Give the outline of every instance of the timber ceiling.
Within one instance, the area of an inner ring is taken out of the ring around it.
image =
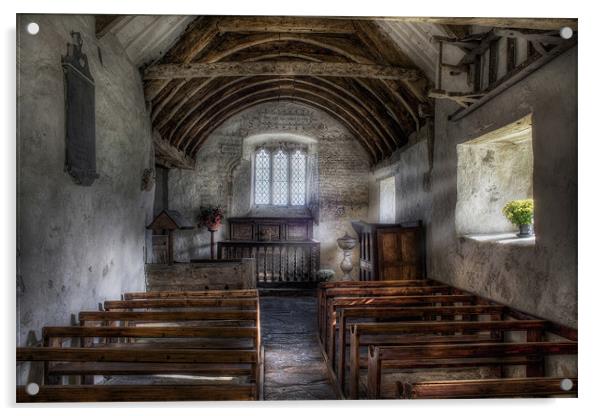
[[[429,40],[434,36],[446,35],[457,36],[468,33],[468,24],[484,23],[468,19],[464,22],[438,18],[406,18],[402,21],[384,18],[353,18],[218,16],[97,16],[97,35],[112,32],[120,40],[133,63],[141,68],[146,99],[150,104],[153,128],[170,147],[170,151],[188,160],[194,159],[196,154],[212,132],[227,119],[259,103],[282,100],[296,101],[323,111],[339,121],[358,139],[375,164],[408,142],[408,137],[423,125],[432,113],[432,99],[427,96],[435,76],[438,50]]]

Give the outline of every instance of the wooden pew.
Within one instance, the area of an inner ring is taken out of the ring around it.
[[[385,307],[408,306],[431,306],[439,303],[444,304],[470,304],[475,302],[476,297],[471,295],[408,295],[404,296],[360,297],[339,297],[335,298],[330,301],[324,318],[329,324],[324,324],[326,334],[322,341],[324,351],[330,361],[332,356],[331,349],[328,348],[332,339],[334,339],[334,331],[337,321],[337,313],[340,308],[351,307]]]
[[[443,283],[429,279],[418,279],[414,280],[390,280],[368,281],[345,281],[323,282],[319,283],[318,289],[328,289],[338,287],[361,287],[365,288],[374,287],[385,287],[408,286],[417,286],[442,285]]]
[[[246,322],[251,323],[256,327],[256,323],[258,319],[257,311],[251,310],[210,310],[208,311],[128,311],[123,312],[111,311],[83,311],[79,313],[79,321],[81,325],[87,325],[98,324],[111,325],[121,323],[131,324],[148,323],[173,323],[189,321],[229,321],[236,326],[241,322]]]
[[[258,307],[258,298],[165,298],[163,299],[149,299],[127,300],[109,300],[104,302],[103,306],[105,311],[127,311],[157,309],[174,309],[181,308],[185,309],[202,308],[218,308],[249,309],[256,310]]]
[[[258,353],[257,328],[252,327],[107,327],[47,327],[43,329],[44,345],[62,348],[65,340],[79,339],[81,346],[88,339],[87,348],[103,348],[154,349],[159,348],[182,349],[225,349],[250,350]],[[196,365],[156,364],[156,365],[133,363],[70,363],[47,366],[45,376],[50,377],[69,375],[87,376],[94,375],[186,374],[203,375],[228,374],[253,376],[251,366],[239,365]],[[112,343],[110,339],[120,339],[127,338],[130,342],[138,340],[152,340],[160,342],[126,344]],[[188,342],[167,342],[171,339],[185,340]],[[99,338],[101,342],[95,343],[89,340]],[[262,361],[258,354],[257,362]]]
[[[158,341],[152,343],[148,342],[139,344],[141,348],[150,347],[159,343],[166,344],[175,339],[185,340],[190,342],[171,342],[179,348],[206,348],[257,349],[258,345],[257,332],[257,327],[213,327],[203,326],[199,327],[193,326],[129,326],[125,327],[105,326],[94,327],[90,326],[72,326],[70,327],[44,327],[43,332],[44,346],[62,347],[67,340],[73,342],[76,338],[82,346],[85,342],[88,347],[103,346],[110,344],[116,344],[115,339],[126,339],[131,342],[123,345],[135,346],[134,341]],[[92,339],[100,339],[95,343]]]
[[[185,348],[230,350],[239,349],[249,350],[256,354],[258,364],[251,371],[247,366],[236,364],[205,365],[201,366],[186,364],[146,364],[142,366],[136,363],[73,363],[49,366],[46,362],[46,378],[64,375],[76,375],[84,377],[84,382],[91,382],[91,375],[129,375],[160,374],[238,376],[252,374],[258,385],[256,391],[258,398],[262,396],[263,352],[261,345],[259,302],[257,296],[232,298],[222,297],[226,291],[219,291],[220,297],[201,296],[190,298],[163,297],[122,301],[106,301],[105,305],[109,311],[79,313],[81,327],[61,327],[45,328],[44,333],[45,346],[60,347],[66,339],[76,340],[76,344],[91,347],[105,347],[135,349],[164,348],[181,349]],[[152,326],[144,325],[153,322]]]
[[[182,298],[231,298],[258,297],[258,291],[255,289],[243,289],[239,290],[219,290],[197,291],[167,291],[133,292],[123,293],[123,300],[148,299]]]
[[[336,363],[340,383],[345,387],[346,330],[349,325],[350,338],[351,360],[350,395],[357,397],[359,366],[367,367],[368,359],[360,357],[360,346],[408,346],[443,345],[456,343],[468,344],[477,342],[490,344],[503,339],[503,332],[512,331],[526,331],[528,343],[542,342],[545,330],[570,340],[577,340],[576,330],[562,326],[516,310],[463,290],[457,289],[435,280],[412,284],[416,287],[423,287],[428,291],[435,287],[447,287],[446,295],[442,295],[462,297],[462,306],[488,307],[493,313],[489,315],[494,325],[489,325],[487,321],[475,321],[480,314],[446,314],[453,309],[442,309],[437,317],[443,321],[414,322],[424,324],[435,323],[437,331],[430,331],[402,330],[392,327],[397,323],[359,323],[355,325],[349,323],[344,311],[359,304],[359,309],[350,313],[356,319],[397,320],[407,321],[398,324],[404,325],[409,320],[434,318],[427,315],[419,316],[400,310],[418,307],[458,307],[458,301],[443,299],[430,304],[424,303],[413,304],[403,295],[394,296],[390,294],[395,290],[407,291],[411,286],[402,285],[397,286],[388,281],[331,283],[321,284],[318,293],[318,314],[319,336],[326,359],[332,364]],[[477,358],[482,364],[498,366],[502,363],[512,362],[527,366],[527,376],[532,377],[543,375],[542,353],[534,357],[521,357],[501,358],[497,357]],[[354,329],[356,325],[372,325],[375,330],[380,324],[382,332],[365,333],[354,340]],[[439,360],[435,363],[422,360],[421,367],[460,367],[461,363]],[[389,309],[389,313],[376,311],[365,313],[361,308],[372,311],[384,306],[400,308],[396,311]],[[462,321],[442,322],[453,318],[455,315],[472,321]],[[505,316],[519,321],[500,321]],[[487,331],[489,335],[483,336],[481,331]]]
[[[438,381],[418,382],[413,384],[397,382],[398,396],[404,399],[444,399],[467,398],[497,398],[520,397],[538,397],[566,395],[578,395],[578,378],[572,378],[537,377],[533,378],[487,379]],[[566,386],[571,388],[566,390],[561,387],[561,383],[568,379],[571,383]]]
[[[326,290],[339,287],[342,288],[365,288],[388,287],[428,286],[439,285],[444,285],[443,283],[437,282],[427,279],[421,279],[419,280],[408,280],[386,281],[347,281],[325,282],[321,282],[318,286],[317,294],[318,310],[321,311]]]
[[[357,288],[338,288],[326,289],[323,298],[321,334],[322,343],[326,343],[327,330],[329,323],[333,316],[332,303],[337,297],[374,297],[397,296],[440,295],[448,295],[457,291],[447,285],[438,285],[436,286],[418,286],[396,287]]]
[[[509,318],[520,320],[544,320],[546,319],[533,314],[524,312],[515,308],[507,306],[486,297],[477,295],[475,293],[465,289],[461,289],[455,288],[463,294],[476,296],[480,303],[506,306],[507,308],[506,313]],[[578,330],[552,321],[547,321],[546,326],[546,331],[572,341],[578,341]],[[438,284],[446,284],[446,283],[433,279],[429,279]]]
[[[474,367],[488,365],[494,360],[504,363],[505,359],[524,357],[524,364],[528,365],[530,356],[538,360],[542,360],[544,356],[563,354],[577,354],[577,343],[569,341],[566,342],[486,343],[454,345],[429,345],[427,349],[422,346],[370,346],[368,357],[368,369],[367,396],[371,399],[377,399],[381,397],[382,367],[399,370],[420,368],[455,367]],[[517,361],[506,361],[506,364],[517,365]]]
[[[254,368],[258,365],[256,352],[251,350],[211,350],[155,348],[142,350],[130,348],[69,348],[32,347],[28,348],[17,348],[17,361],[63,362],[74,363],[100,363],[104,364],[115,363],[137,364],[142,368],[148,364],[180,365],[185,364],[190,366],[211,365],[216,368],[236,364],[246,364],[252,367],[250,374],[255,374]],[[256,396],[257,384],[220,384],[222,389],[210,385],[203,389],[203,385],[191,386],[187,393],[186,387],[180,393],[178,385],[139,386],[123,385],[79,386],[43,386],[37,396],[31,396],[26,393],[23,386],[17,388],[17,401],[106,401],[145,400],[149,398],[148,392],[163,388],[165,393],[157,395],[156,400],[193,400],[192,392],[196,391],[199,395],[195,400],[210,400],[245,399],[249,400]],[[232,393],[220,393],[230,389]],[[131,392],[131,396],[126,395]],[[215,397],[210,396],[215,393]]]
[[[347,333],[347,328],[351,319],[366,318],[377,319],[381,318],[410,320],[411,319],[417,320],[431,319],[443,316],[456,316],[476,318],[483,315],[489,316],[490,320],[500,320],[505,309],[503,306],[493,305],[442,306],[402,307],[377,307],[369,305],[341,308],[337,310],[338,334],[338,344],[334,335],[329,338],[329,355],[333,365],[337,363],[337,376],[342,389],[346,375]],[[458,341],[462,342],[472,339],[477,341],[477,337],[467,337]]]
[[[76,385],[62,386],[41,386],[38,395],[28,395],[24,386],[17,387],[17,403],[54,402],[138,402],[161,401],[213,401],[234,400],[239,401],[254,400],[256,396],[256,387],[252,385],[230,384],[203,385],[100,385],[80,386]]]
[[[539,340],[539,336],[534,336],[542,333],[545,327],[546,321],[540,320],[518,320],[514,321],[439,321],[395,323],[362,323],[350,325],[350,361],[349,398],[358,399],[360,360],[360,346],[362,337],[372,336],[374,345],[379,345],[378,336],[389,337],[394,334],[405,335],[430,335],[456,333],[460,333],[468,331],[480,332],[485,331],[495,331],[501,333],[515,331],[526,331],[530,342]]]

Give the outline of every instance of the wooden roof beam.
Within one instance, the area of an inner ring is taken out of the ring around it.
[[[338,108],[338,112],[346,117],[354,120],[356,124],[360,124],[370,130],[369,136],[380,139],[376,143],[382,153],[391,152],[399,146],[397,140],[405,139],[405,133],[392,129],[391,125],[374,113],[372,109],[364,105],[361,97],[355,97],[341,87],[320,78],[275,78],[258,81],[251,79],[244,80],[240,83],[230,85],[228,89],[220,92],[220,98],[216,100],[209,100],[210,104],[202,106],[203,110],[202,114],[195,114],[196,118],[189,121],[190,128],[182,131],[181,135],[189,135],[196,136],[196,132],[191,130],[199,121],[205,119],[207,114],[211,114],[214,108],[218,109],[225,105],[236,95],[245,94],[258,88],[273,85],[280,85],[280,89],[290,89],[297,93],[301,92],[318,96],[323,96],[323,100],[328,100],[332,103],[331,107]],[[181,141],[181,136],[176,139],[175,145],[179,145]],[[251,82],[245,86],[243,82]]]
[[[208,45],[218,33],[216,24],[217,20],[215,17],[202,17],[197,19],[188,27],[186,31],[175,44],[163,57],[160,61],[160,63],[176,62],[181,63],[188,63]],[[155,79],[145,84],[145,95],[147,100],[152,101],[162,90],[167,84],[166,79]]]
[[[145,71],[144,78],[148,80],[167,80],[179,78],[220,77],[253,76],[271,75],[284,76],[321,76],[409,80],[417,80],[421,78],[421,71],[411,68],[366,64],[331,62],[267,61],[259,62],[226,62],[204,63],[169,64],[154,65]]]
[[[207,129],[201,134],[191,152],[192,156],[196,154],[203,143],[216,127],[231,117],[251,107],[265,102],[282,101],[287,101],[300,102],[306,104],[311,107],[324,111],[332,117],[342,123],[360,142],[371,158],[371,163],[374,164],[382,158],[378,156],[371,142],[366,139],[365,134],[358,131],[356,127],[330,107],[301,96],[296,95],[275,93],[271,91],[264,91],[259,94],[255,93],[248,95],[243,102],[238,103],[230,108],[223,109],[220,113],[213,116],[217,119],[212,123],[212,127]]]
[[[322,17],[286,16],[225,16],[220,18],[217,26],[220,33],[234,32],[243,33],[266,32],[308,33],[324,33],[349,34],[355,31],[353,24],[349,21],[345,20]]]
[[[175,167],[183,169],[194,170],[195,166],[195,160],[182,151],[173,146],[166,140],[162,139],[160,134],[154,130],[153,135],[153,141],[156,163],[169,168]]]
[[[381,20],[397,22],[419,23],[423,23],[443,25],[469,25],[490,27],[509,28],[533,29],[546,30],[558,30],[564,27],[569,27],[574,30],[578,30],[578,19],[574,18],[519,18],[497,17],[428,17],[352,17],[355,20]],[[336,17],[342,19],[349,19],[350,17]]]
[[[361,63],[374,63],[369,55],[367,50],[361,46],[358,42],[354,42],[355,36],[335,36],[327,34],[287,33],[273,33],[254,33],[246,35],[234,34],[224,34],[220,36],[220,42],[209,50],[204,54],[198,56],[194,61],[209,63],[216,62],[224,60],[230,56],[251,48],[276,42],[290,41],[303,43],[315,47],[322,48],[333,53],[333,54],[342,56],[354,62]]]
[[[238,88],[233,93],[227,94],[222,98],[204,109],[203,113],[198,115],[192,123],[189,129],[183,134],[185,140],[179,140],[180,146],[187,152],[192,148],[191,154],[195,154],[196,148],[193,142],[201,133],[217,126],[213,121],[216,114],[220,113],[225,108],[235,106],[241,102],[247,97],[265,92],[270,92],[274,95],[302,96],[316,103],[320,103],[336,112],[338,119],[342,119],[356,127],[356,131],[361,131],[361,139],[372,138],[374,143],[378,148],[381,158],[387,151],[392,152],[392,148],[385,149],[389,144],[381,131],[374,126],[365,122],[365,118],[358,114],[356,109],[323,90],[315,91],[302,87],[294,79],[275,80],[268,80]],[[212,108],[220,109],[216,113]]]
[[[390,65],[407,65],[411,60],[400,51],[398,45],[388,36],[381,32],[374,22],[369,22],[358,20],[354,22],[359,31],[359,35],[366,45],[379,51],[383,60]],[[427,103],[427,94],[425,88],[427,84],[426,78],[424,76],[412,80],[408,79],[402,80],[403,85],[418,102]],[[418,106],[411,103],[398,92],[395,85],[391,80],[381,80],[394,95],[412,117],[418,131],[420,124],[418,113]]]

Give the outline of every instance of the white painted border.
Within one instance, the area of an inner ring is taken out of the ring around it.
[[[7,414],[81,415],[83,406],[85,414],[119,415],[126,414],[163,415],[165,411],[159,404],[113,405],[62,405],[15,408],[14,403],[15,276],[16,172],[15,81],[15,13],[66,13],[193,14],[270,14],[408,16],[432,15],[436,16],[579,17],[579,41],[581,53],[579,60],[579,129],[580,137],[579,160],[579,238],[579,286],[580,334],[579,399],[482,401],[382,402],[266,402],[250,404],[223,404],[171,405],[179,415],[191,414],[198,415],[234,414],[245,415],[312,415],[319,411],[332,414],[375,415],[408,413],[458,415],[478,414],[487,416],[532,413],[544,415],[564,415],[593,414],[597,404],[600,369],[600,359],[596,356],[595,343],[601,341],[598,317],[585,313],[600,301],[595,293],[602,293],[601,276],[598,259],[602,228],[600,218],[600,158],[602,154],[602,142],[599,124],[601,91],[598,71],[602,64],[599,52],[599,34],[595,33],[600,23],[595,2],[560,1],[532,2],[521,0],[508,0],[504,2],[431,0],[419,2],[382,0],[358,2],[339,0],[307,0],[292,2],[277,0],[237,0],[233,1],[171,0],[126,1],[122,0],[83,1],[65,0],[11,0],[2,2],[2,47],[0,116],[2,132],[0,160],[3,199],[1,221],[2,236],[0,250],[0,263],[4,266],[2,276],[4,317],[2,349],[2,386],[0,390],[3,405],[8,408]]]

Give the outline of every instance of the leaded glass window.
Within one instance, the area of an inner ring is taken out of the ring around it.
[[[256,205],[293,206],[303,206],[306,202],[306,172],[307,168],[306,153],[296,147],[292,150],[286,145],[280,145],[277,149],[272,150],[264,147],[257,150],[254,163],[255,181],[254,185],[255,191],[254,200]]]
[[[256,153],[255,162],[255,204],[270,204],[270,157],[268,153],[265,149],[262,149]]]
[[[306,155],[299,150],[297,150],[292,154],[291,171],[291,205],[305,205],[306,173]]]
[[[273,157],[273,205],[288,205],[288,155],[282,150],[278,150]]]

